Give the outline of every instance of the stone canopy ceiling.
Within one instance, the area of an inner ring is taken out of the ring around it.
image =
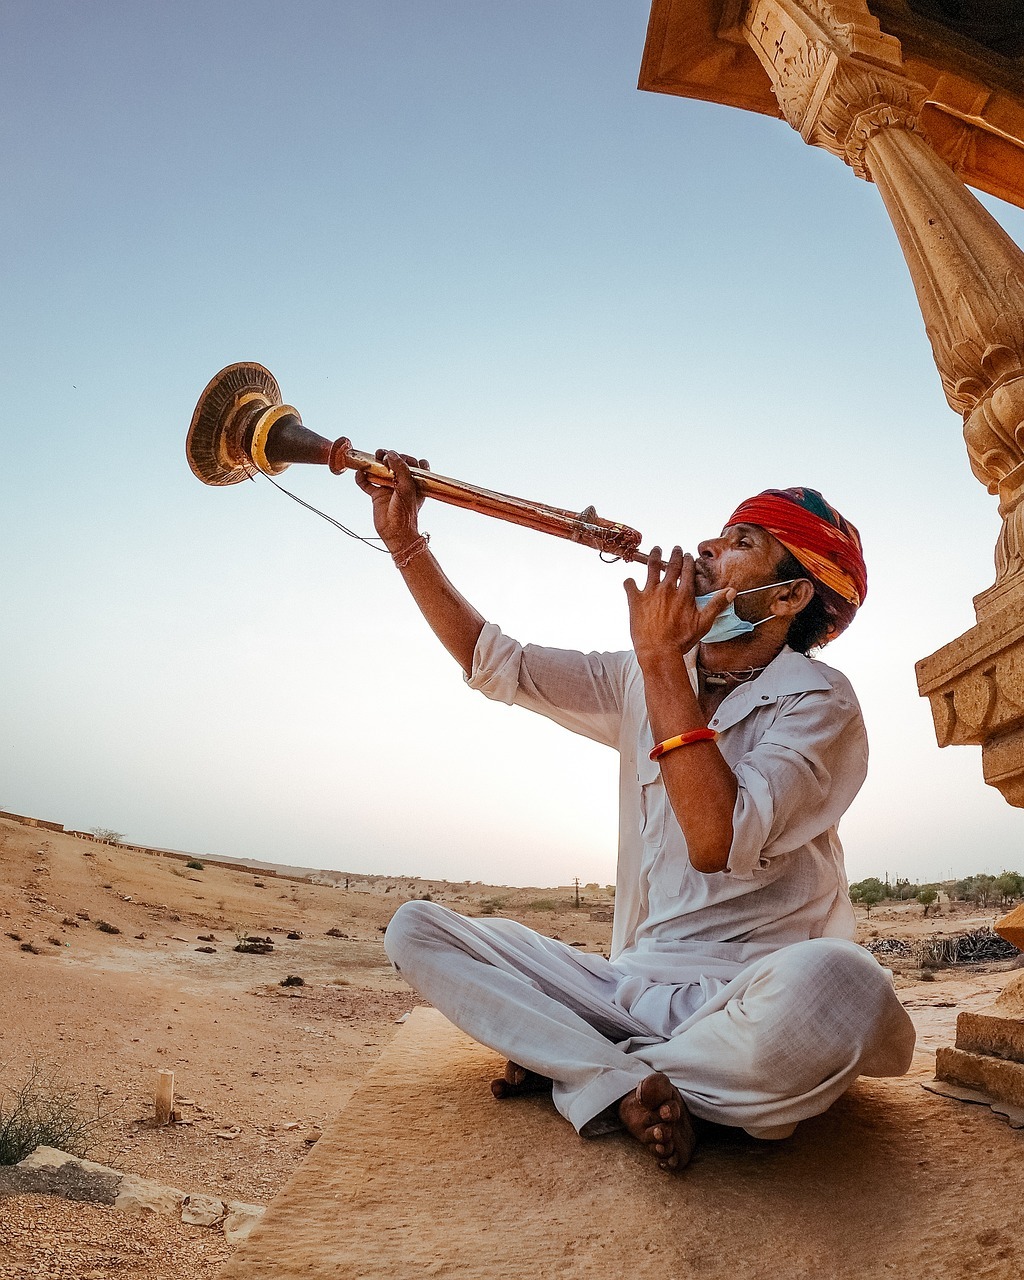
[[[868,10],[885,33],[900,40],[906,76],[925,86],[928,98],[920,119],[934,147],[969,184],[1024,208],[1024,0],[835,0],[837,10]],[[767,75],[740,31],[746,0],[653,0],[638,88],[725,104],[782,118]],[[823,1],[779,0],[784,7],[812,9]]]
[[[1019,0],[907,0],[908,7],[915,14],[944,26],[963,38],[976,42],[994,52],[1010,58],[1019,58],[1024,52],[1024,11]]]

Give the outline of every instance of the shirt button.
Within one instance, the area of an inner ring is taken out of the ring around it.
[[[712,728],[718,725],[719,721],[717,717],[710,722]]]
[[[761,695],[761,699],[759,699],[763,702],[767,702],[769,699],[769,695]]]

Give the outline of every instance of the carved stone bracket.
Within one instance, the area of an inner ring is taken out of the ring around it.
[[[981,745],[985,780],[996,787],[1012,805],[1024,806],[1024,592],[1011,592],[973,630],[916,664],[919,691],[930,700],[938,745]]]
[[[879,129],[897,127],[915,130],[926,91],[903,75],[899,42],[883,33],[864,4],[830,3],[826,0],[750,0],[739,28],[769,75],[776,98],[787,121],[811,144],[822,147],[851,165],[859,176],[871,180],[863,159],[866,143]]]

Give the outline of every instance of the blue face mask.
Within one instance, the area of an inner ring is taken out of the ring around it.
[[[716,617],[708,632],[701,638],[701,643],[720,643],[746,635],[754,631],[757,626],[769,620],[772,615],[755,622],[750,622],[738,617],[733,601]],[[761,587],[749,589],[737,593],[737,596],[765,590],[771,587],[786,585],[801,579],[790,579],[782,582],[766,584]],[[717,593],[695,596],[695,604],[702,609]]]

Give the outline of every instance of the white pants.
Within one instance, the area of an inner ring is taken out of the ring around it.
[[[912,1060],[915,1037],[912,1023],[896,996],[890,974],[858,945],[842,939],[816,939],[787,946],[746,968],[686,1020],[677,1035],[644,1024],[615,997],[627,978],[615,964],[538,934],[513,920],[469,920],[437,904],[412,900],[398,909],[384,937],[388,957],[406,980],[452,1022],[478,1041],[526,1068],[553,1080],[553,1100],[558,1111],[580,1132],[654,1070],[669,1076],[693,1115],[767,1138],[787,1137],[797,1122],[825,1111],[859,1075],[903,1075]]]

